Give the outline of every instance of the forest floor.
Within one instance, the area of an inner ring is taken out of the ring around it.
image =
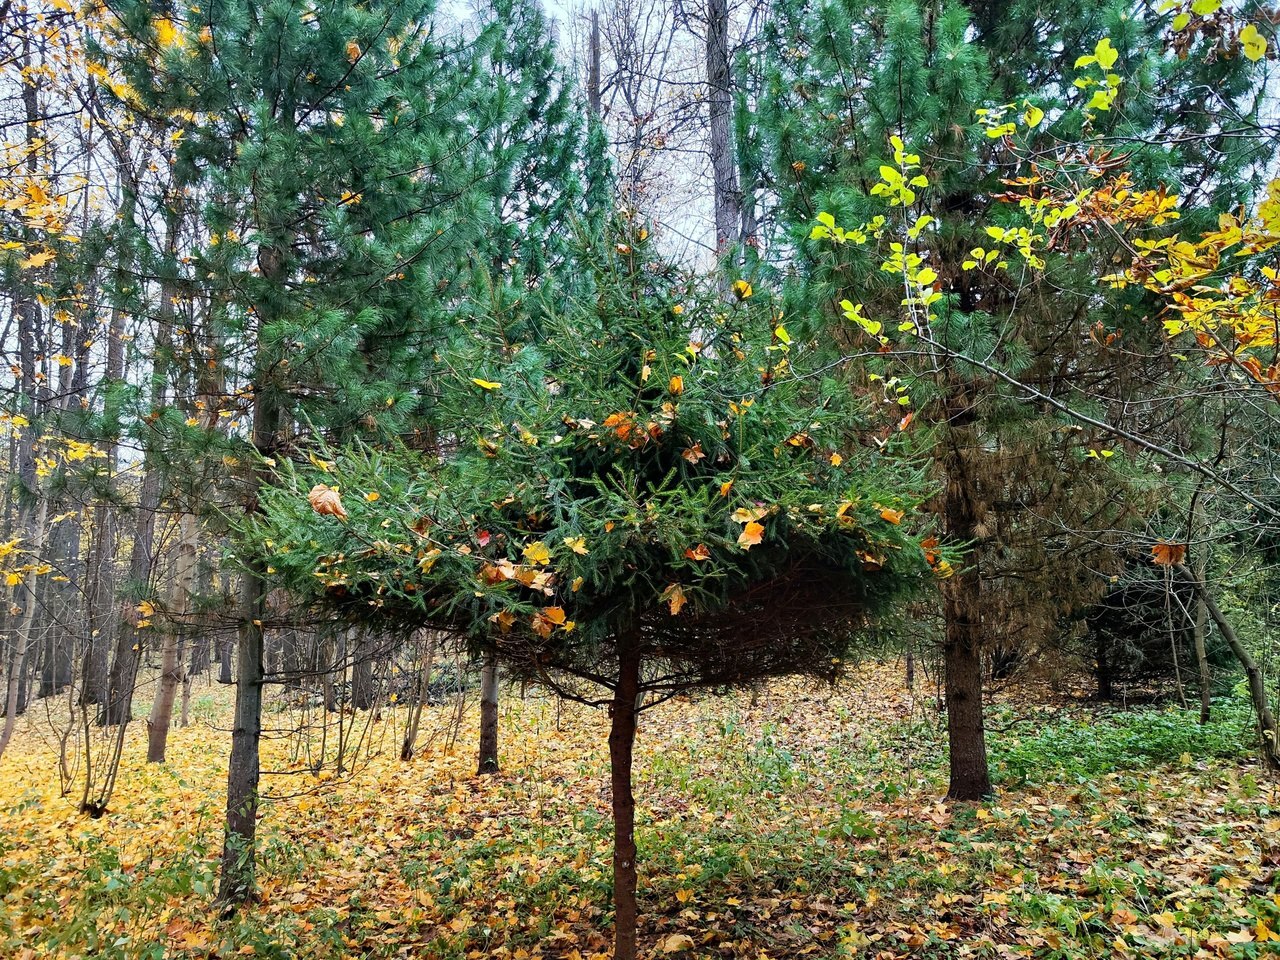
[[[1223,701],[1207,730],[1182,710],[1103,715],[1087,704],[1006,692],[990,713],[998,797],[984,804],[946,804],[944,748],[931,691],[907,692],[898,668],[883,665],[831,689],[782,682],[760,693],[672,701],[645,715],[637,748],[642,944],[654,957],[1256,957],[1280,955],[1280,788],[1249,757],[1248,714],[1238,702]],[[69,765],[71,795],[60,795],[54,713],[36,703],[0,766],[0,957],[162,958],[251,956],[285,958],[604,958],[608,953],[611,916],[606,720],[600,712],[503,689],[501,775],[475,777],[476,702],[430,708],[417,757],[399,762],[403,708],[342,720],[357,757],[350,772],[306,767],[320,752],[319,731],[299,732],[298,715],[271,701],[259,839],[261,901],[241,916],[220,921],[211,905],[220,846],[231,693],[198,681],[191,726],[172,730],[166,765],[145,764],[145,722],[130,725],[118,785],[106,816],[91,820],[76,813],[85,764],[82,744]],[[331,760],[339,728],[332,723],[325,743]]]

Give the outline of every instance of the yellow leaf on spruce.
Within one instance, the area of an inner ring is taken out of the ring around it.
[[[550,562],[551,557],[551,553],[545,542],[539,540],[528,544],[523,549],[522,554],[528,562],[538,565],[544,565]]]
[[[678,395],[682,394],[684,388],[682,376],[677,375],[671,377],[669,383],[669,392],[674,395]]]
[[[738,280],[734,282],[732,289],[736,296],[741,300],[746,300],[753,296],[753,289],[751,284],[745,280]]]
[[[41,267],[49,263],[54,258],[54,254],[50,251],[43,251],[34,254],[20,262],[19,266],[24,269],[33,269]]]
[[[589,550],[586,545],[585,537],[565,537],[563,540],[564,544],[570,548],[574,553],[585,556],[589,554]]]
[[[365,494],[365,500],[369,502],[374,502],[380,499],[380,494],[376,491],[371,491]]]
[[[353,39],[346,44],[346,55],[348,60],[353,63],[359,59],[362,53],[361,48],[357,42]]]
[[[479,378],[471,378],[471,382],[484,390],[489,391],[500,389],[502,384],[498,382],[490,381]]]
[[[888,508],[883,508],[880,512],[880,517],[890,523],[896,525],[900,524],[904,516],[904,511]]]
[[[761,542],[763,537],[764,527],[756,521],[748,522],[737,539],[737,543],[744,551]]]

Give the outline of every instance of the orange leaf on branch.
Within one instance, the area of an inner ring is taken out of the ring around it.
[[[334,516],[344,521],[348,519],[348,514],[341,502],[338,491],[322,483],[314,485],[308,495],[308,500],[312,509],[318,514],[323,516],[327,515]]]
[[[1185,544],[1178,544],[1161,541],[1153,545],[1151,550],[1153,563],[1158,566],[1167,567],[1172,567],[1184,562],[1187,548]]]

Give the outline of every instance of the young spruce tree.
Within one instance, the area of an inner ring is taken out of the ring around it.
[[[277,484],[264,494],[264,512],[246,527],[246,547],[272,563],[283,586],[355,621],[426,625],[462,633],[518,674],[610,711],[609,745],[614,822],[616,958],[636,957],[637,907],[632,755],[638,710],[693,687],[741,685],[784,674],[836,675],[853,639],[890,603],[946,569],[945,560],[920,542],[913,516],[921,490],[918,472],[864,444],[845,444],[847,426],[862,416],[850,393],[823,373],[824,352],[795,347],[770,306],[743,284],[729,305],[716,290],[702,290],[652,256],[644,228],[630,228],[578,257],[580,294],[552,284],[530,294],[515,323],[509,311],[474,318],[471,338],[449,355],[456,379],[443,390],[457,428],[446,458],[363,445],[322,454],[331,469],[318,473],[307,460],[277,463]]]

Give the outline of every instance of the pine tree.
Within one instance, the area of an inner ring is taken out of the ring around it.
[[[977,4],[907,0],[867,5],[836,0],[814,4],[783,1],[775,5],[756,118],[776,207],[774,254],[801,280],[790,287],[787,315],[820,317],[817,327],[853,352],[891,350],[904,306],[937,314],[914,344],[854,366],[853,375],[865,390],[898,375],[914,412],[904,423],[931,452],[943,491],[934,506],[952,543],[971,545],[965,565],[942,586],[952,798],[972,799],[990,792],[982,712],[983,650],[1018,643],[1017,631],[1047,639],[1072,603],[1100,589],[1088,563],[1105,561],[1108,528],[1128,522],[1121,511],[1102,508],[1125,469],[1093,460],[1110,438],[1068,428],[1045,403],[1028,403],[1024,383],[1039,396],[1085,395],[1092,408],[1122,417],[1146,416],[1141,392],[1168,360],[1141,293],[1098,289],[1116,240],[1101,234],[1085,246],[1019,256],[1013,230],[1028,223],[1016,204],[1001,203],[1010,179],[1037,173],[1030,160],[1011,162],[1006,143],[1020,129],[1046,157],[1060,157],[1059,146],[1102,138],[1092,155],[1082,146],[1074,163],[1084,185],[1116,144],[1129,153],[1135,184],[1183,194],[1201,214],[1183,225],[1188,231],[1248,196],[1253,145],[1230,136],[1231,115],[1250,117],[1257,74],[1243,57],[1193,54],[1185,63],[1165,50],[1168,15],[1120,2],[1054,8],[1022,0]],[[904,153],[920,155],[913,174],[929,185],[899,193],[882,175]],[[870,226],[868,244],[832,245],[833,230],[812,230],[820,212],[840,227]],[[928,280],[915,302],[903,274],[915,270]],[[1112,333],[1126,337],[1125,357],[1101,348]],[[1144,481],[1141,462],[1127,470],[1132,486]],[[981,357],[1005,378],[957,357]]]
[[[115,27],[98,44],[104,69],[122,78],[117,94],[130,109],[168,124],[176,144],[174,173],[209,229],[181,259],[185,295],[198,288],[208,303],[204,342],[188,383],[204,397],[201,415],[188,419],[178,406],[161,412],[155,429],[193,453],[203,449],[241,467],[231,489],[174,491],[187,510],[201,510],[208,495],[233,498],[252,513],[267,464],[315,429],[332,438],[356,435],[431,435],[438,424],[433,385],[442,346],[458,333],[456,310],[474,277],[470,255],[500,233],[500,199],[518,182],[527,199],[523,210],[547,227],[581,193],[571,182],[538,184],[526,135],[527,106],[512,95],[527,89],[517,66],[498,82],[485,65],[495,39],[443,36],[429,1],[344,4],[322,8],[273,0],[216,0],[196,13],[155,3],[121,3]],[[230,905],[252,895],[266,596],[265,566],[250,558],[241,575],[237,691],[220,900]],[[565,117],[540,117],[548,137],[556,130],[571,152],[574,134]],[[498,130],[505,131],[509,150],[495,159],[489,150]],[[199,364],[218,368],[214,387],[202,371]],[[219,438],[223,418],[238,425]]]
[[[445,460],[365,445],[320,455],[330,469],[317,473],[308,460],[283,464],[260,521],[246,527],[248,543],[268,557],[284,585],[351,620],[459,630],[516,673],[611,711],[610,751],[615,828],[616,957],[636,956],[636,858],[631,763],[637,709],[693,687],[741,685],[779,674],[838,674],[852,639],[893,601],[947,568],[942,557],[918,543],[918,471],[867,446],[843,444],[844,427],[860,414],[855,398],[822,373],[826,352],[795,347],[767,301],[742,284],[728,306],[718,290],[703,290],[652,256],[646,229],[630,227],[577,259],[592,288],[579,297],[551,284],[527,298],[525,337],[515,338],[506,315],[477,316],[473,339],[450,357],[456,379],[442,391],[456,407],[456,447]]]

